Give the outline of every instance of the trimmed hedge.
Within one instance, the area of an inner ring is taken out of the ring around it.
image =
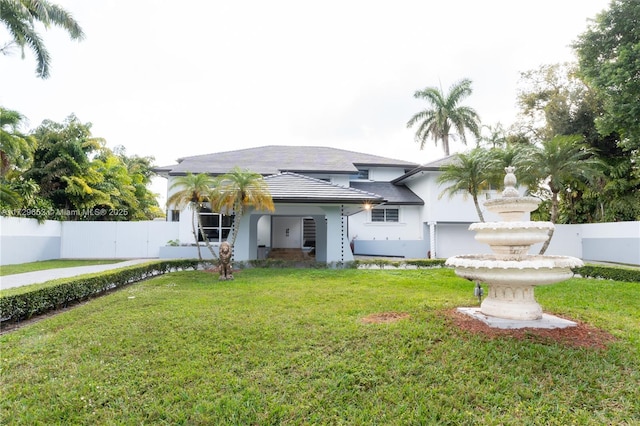
[[[628,269],[624,268],[595,265],[586,265],[581,267],[573,269],[573,272],[582,276],[585,277],[608,279],[616,281],[633,282],[640,282],[640,269]]]
[[[10,321],[16,322],[47,313],[100,295],[112,290],[155,276],[176,270],[197,269],[199,264],[199,260],[188,260],[178,259],[149,263],[118,269],[106,271],[102,273],[74,278],[61,283],[43,287],[39,286],[34,290],[0,297],[0,322],[6,322]]]
[[[369,266],[375,266],[384,269],[385,267],[404,268],[408,266],[413,266],[419,268],[433,268],[444,267],[446,259],[425,259],[391,260],[382,258],[378,259],[373,259],[361,260],[357,260],[352,263],[357,267],[361,267],[365,268]]]

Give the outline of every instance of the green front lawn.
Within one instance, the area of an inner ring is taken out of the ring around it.
[[[11,265],[5,265],[0,267],[0,276],[16,274],[51,269],[93,265],[110,264],[121,262],[124,260],[88,259],[84,260],[70,259],[59,259],[55,260],[50,260],[33,262]]]
[[[369,424],[392,425],[421,424],[640,424],[640,285],[633,283],[580,279],[536,289],[537,298],[547,312],[558,313],[606,330],[617,338],[604,349],[582,348],[540,339],[492,338],[460,329],[447,313],[455,306],[476,306],[472,284],[455,276],[450,269],[396,270],[328,270],[252,269],[237,273],[235,281],[219,282],[216,275],[200,271],[173,273],[136,284],[67,311],[0,336],[1,360],[0,424],[241,424]],[[363,323],[364,316],[387,312],[408,313],[410,317],[391,323]]]

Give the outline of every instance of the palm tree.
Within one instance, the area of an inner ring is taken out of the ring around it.
[[[472,93],[470,79],[463,79],[451,87],[446,95],[439,88],[429,87],[415,92],[414,97],[426,100],[430,107],[415,114],[407,123],[408,128],[420,123],[415,136],[416,141],[420,143],[420,150],[424,149],[427,139],[431,137],[437,145],[438,140],[442,141],[443,150],[446,156],[450,156],[449,145],[449,137],[454,135],[451,132],[452,128],[466,146],[466,131],[470,131],[476,138],[480,138],[480,119],[475,110],[469,107],[458,105],[461,101]]]
[[[68,32],[72,40],[80,40],[84,38],[84,34],[80,26],[68,12],[59,6],[44,0],[0,0],[0,22],[4,23],[13,40],[1,47],[0,52],[6,53],[13,44],[17,45],[21,50],[23,59],[25,46],[29,47],[35,54],[37,62],[36,75],[41,78],[48,78],[50,71],[50,56],[40,35],[36,30],[36,22],[43,24],[46,30],[52,25],[60,27]]]
[[[204,231],[200,215],[204,203],[210,200],[209,194],[211,193],[212,188],[215,184],[214,178],[204,173],[194,175],[189,172],[184,176],[176,177],[169,190],[179,189],[170,196],[167,200],[167,205],[174,205],[180,209],[188,205],[192,208],[192,230],[196,243],[199,259],[202,260],[201,252],[195,225],[195,216],[197,216],[198,229],[207,247],[210,251],[214,259],[218,259]]]
[[[485,143],[488,147],[493,148],[500,148],[506,144],[507,138],[505,130],[500,122],[497,122],[494,126],[488,125],[483,125],[481,129],[486,129],[488,134],[487,136],[481,134],[478,140],[478,147],[481,143]]]
[[[253,207],[259,210],[264,210],[275,211],[274,204],[266,183],[260,174],[247,170],[243,170],[238,167],[234,167],[231,171],[217,178],[215,188],[211,197],[217,200],[216,206],[221,210],[225,208],[227,212],[233,211],[235,215],[234,222],[233,236],[230,244],[233,249],[239,231],[239,227],[242,217],[248,207]]]
[[[566,192],[577,182],[595,182],[596,178],[602,175],[602,162],[596,157],[593,149],[582,144],[582,136],[557,136],[551,139],[543,141],[540,146],[533,146],[521,157],[523,172],[520,178],[522,182],[528,184],[530,188],[538,188],[542,190],[546,187],[551,196],[550,221],[555,224],[558,218],[559,204],[559,194]],[[553,235],[553,228],[538,254],[545,254]]]
[[[467,153],[456,154],[454,161],[442,168],[442,172],[438,178],[438,183],[451,183],[451,185],[444,189],[440,195],[448,194],[450,198],[462,190],[464,195],[471,194],[480,221],[484,223],[484,218],[478,200],[478,195],[484,190],[489,189],[492,175],[491,171],[494,167],[494,159],[490,156],[488,151],[482,148],[476,148]]]
[[[6,109],[0,106],[0,177],[5,177],[10,170],[20,170],[29,167],[33,159],[33,155],[37,145],[36,140],[32,136],[21,133],[19,129],[27,122],[23,115],[16,111]]]

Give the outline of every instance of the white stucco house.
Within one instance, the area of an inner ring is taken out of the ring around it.
[[[444,188],[436,182],[440,167],[452,158],[448,157],[425,165],[373,155],[328,147],[284,146],[266,146],[181,158],[176,164],[154,169],[159,175],[167,178],[168,197],[174,178],[189,173],[205,173],[215,176],[228,172],[235,166],[262,174],[269,187],[275,206],[275,212],[250,211],[243,216],[234,250],[235,260],[242,261],[263,258],[269,250],[279,248],[314,249],[317,262],[347,262],[353,260],[353,254],[402,257],[409,258],[446,257],[460,252],[460,240],[476,252],[487,251],[481,244],[475,245],[469,239],[468,225],[478,220],[472,201],[462,195],[439,198]],[[230,234],[233,219],[205,209],[201,216],[209,239],[216,246]],[[167,220],[180,222],[180,243],[194,244],[190,210],[180,211],[167,205]],[[193,252],[183,254],[193,258]]]

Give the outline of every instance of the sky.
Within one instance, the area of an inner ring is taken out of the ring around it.
[[[570,45],[587,29],[588,21],[609,6],[609,0],[444,0],[329,0],[311,2],[299,0],[241,1],[197,0],[186,2],[158,0],[51,0],[73,14],[87,36],[82,42],[71,41],[65,32],[55,27],[40,33],[52,56],[51,77],[43,81],[35,76],[36,63],[31,51],[0,56],[0,105],[26,115],[31,130],[47,119],[61,122],[73,112],[82,123],[92,122],[92,135],[106,139],[107,147],[124,146],[128,155],[153,156],[157,167],[176,163],[177,158],[268,145],[328,146],[424,164],[444,157],[442,149],[430,140],[422,151],[414,140],[415,130],[405,127],[411,116],[429,105],[413,97],[415,90],[440,86],[444,91],[463,78],[471,78],[473,94],[461,103],[477,110],[484,126],[499,123],[507,127],[516,120],[521,73],[544,65],[576,60]],[[164,197],[167,181],[157,177],[151,189]],[[460,152],[475,145],[472,138],[467,148],[458,141],[451,142],[451,152]],[[0,27],[0,45],[9,37]]]

